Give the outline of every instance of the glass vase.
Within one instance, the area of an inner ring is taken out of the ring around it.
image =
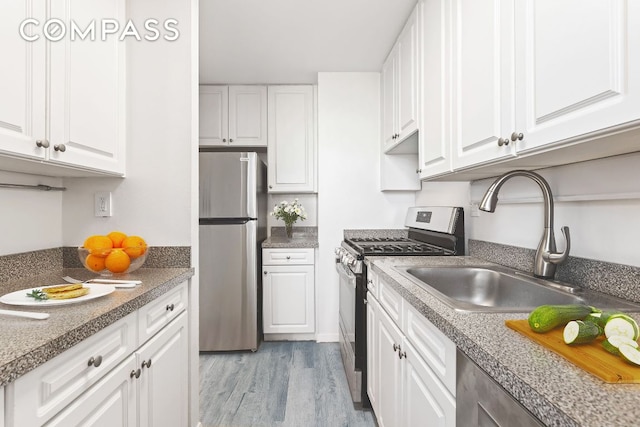
[[[289,239],[291,239],[293,235],[293,223],[285,223],[285,228],[286,234]]]

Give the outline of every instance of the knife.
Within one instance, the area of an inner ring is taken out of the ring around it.
[[[0,309],[0,315],[4,315],[20,317],[35,319],[42,320],[49,318],[49,313],[45,313],[31,312],[24,311],[8,310]]]

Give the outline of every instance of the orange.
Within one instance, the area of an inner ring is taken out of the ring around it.
[[[105,258],[100,256],[92,255],[94,254],[89,254],[86,259],[85,261],[86,265],[90,270],[98,272],[104,270],[105,268]]]
[[[125,271],[129,268],[131,261],[128,255],[121,249],[113,249],[109,255],[105,259],[105,265],[108,270],[113,273],[121,273]]]
[[[127,237],[127,235],[121,232],[117,231],[112,231],[107,235],[111,240],[113,244],[113,248],[121,248],[123,240]]]
[[[147,246],[145,240],[138,236],[129,236],[122,241],[122,247],[127,254],[133,259],[134,259],[144,254]]]
[[[100,235],[94,235],[87,238],[84,242],[84,248],[88,249],[90,253],[95,255],[104,257],[109,254],[109,249],[113,248],[113,243],[109,237]]]

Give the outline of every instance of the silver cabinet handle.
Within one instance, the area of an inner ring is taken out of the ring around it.
[[[36,146],[39,148],[48,148],[50,144],[49,145],[49,141],[45,139],[46,140],[36,140]]]
[[[515,142],[517,140],[523,140],[524,135],[521,133],[513,132],[511,135],[511,140]]]
[[[101,365],[103,357],[100,355],[94,358],[93,356],[89,359],[88,364],[88,366],[93,366],[97,368],[98,367]]]
[[[400,346],[394,343],[393,346],[393,348],[394,352],[398,351],[400,348]]]
[[[135,370],[132,370],[130,373],[130,378],[134,378],[135,377],[136,379],[140,377],[141,373],[141,370],[139,369]]]
[[[422,169],[416,169],[416,173],[419,174],[422,172]]]
[[[505,145],[505,146],[509,145],[509,141],[510,142],[508,138],[499,138],[498,142],[498,146],[502,146]]]
[[[63,144],[58,144],[54,145],[54,151],[65,152],[66,150],[66,146]]]
[[[174,309],[174,304],[172,303],[173,304],[169,304],[166,306],[166,310],[169,311],[173,311]]]
[[[403,352],[399,351],[398,354],[399,359],[405,358],[407,357],[406,352],[406,351]]]
[[[152,363],[151,357],[148,361],[143,361],[141,366],[143,367],[141,368],[150,368]]]

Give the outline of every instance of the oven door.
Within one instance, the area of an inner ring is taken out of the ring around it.
[[[355,364],[355,323],[356,287],[357,279],[355,274],[346,266],[339,262],[335,264],[339,275],[339,314],[341,334],[347,348],[352,364]]]

